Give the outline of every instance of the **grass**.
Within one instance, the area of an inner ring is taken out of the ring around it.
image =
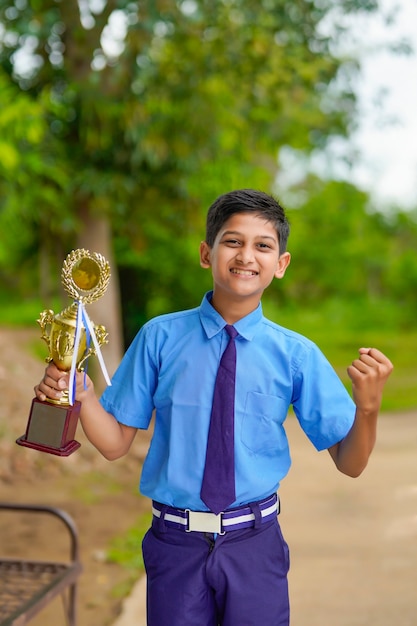
[[[138,576],[144,572],[144,566],[141,547],[143,538],[150,526],[152,521],[152,514],[148,511],[140,516],[134,526],[123,535],[115,537],[111,542],[107,550],[107,562],[119,564],[128,570],[131,574],[128,580],[137,580]],[[122,596],[126,592],[122,590],[121,592]]]

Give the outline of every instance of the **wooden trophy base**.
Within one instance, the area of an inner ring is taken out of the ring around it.
[[[25,435],[20,437],[16,440],[16,444],[59,456],[68,456],[74,452],[80,447],[80,443],[74,440],[81,404],[78,400],[72,405],[67,406],[44,402],[34,398],[32,402],[30,414]]]

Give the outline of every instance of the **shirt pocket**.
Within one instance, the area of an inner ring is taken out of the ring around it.
[[[282,397],[268,395],[255,392],[248,392],[246,398],[241,430],[241,441],[248,449],[255,453],[275,453],[280,450],[286,449],[288,444],[283,424],[286,418],[288,410],[288,402]]]

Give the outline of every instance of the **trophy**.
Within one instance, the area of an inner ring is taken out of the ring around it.
[[[69,254],[63,264],[61,278],[64,289],[75,302],[56,315],[52,310],[44,310],[37,321],[42,331],[41,337],[47,344],[49,352],[46,362],[53,362],[62,371],[70,372],[68,389],[64,391],[60,400],[48,399],[44,402],[34,397],[25,434],[16,440],[17,444],[59,456],[68,456],[80,448],[80,443],[74,440],[81,403],[75,400],[75,370],[82,371],[86,360],[93,355],[97,355],[107,383],[110,382],[99,347],[107,342],[107,333],[104,327],[94,325],[89,318],[84,306],[93,302],[103,295],[107,288],[110,277],[110,267],[102,255],[78,248]]]

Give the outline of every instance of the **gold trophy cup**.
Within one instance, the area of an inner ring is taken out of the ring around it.
[[[75,301],[56,316],[52,310],[43,310],[38,321],[42,331],[41,338],[48,344],[49,354],[45,362],[53,362],[60,370],[73,373],[77,370],[82,372],[84,363],[90,356],[98,354],[104,375],[108,377],[101,357],[100,346],[108,342],[105,327],[94,325],[88,317],[83,305],[92,303],[102,296],[107,288],[110,277],[110,267],[102,255],[78,248],[69,254],[63,264],[61,278],[65,290]],[[16,440],[17,444],[59,456],[68,456],[80,448],[80,443],[74,440],[81,405],[80,401],[73,401],[70,396],[72,385],[70,380],[70,388],[64,392],[59,400],[49,399],[43,402],[34,397],[32,404],[25,434]]]

